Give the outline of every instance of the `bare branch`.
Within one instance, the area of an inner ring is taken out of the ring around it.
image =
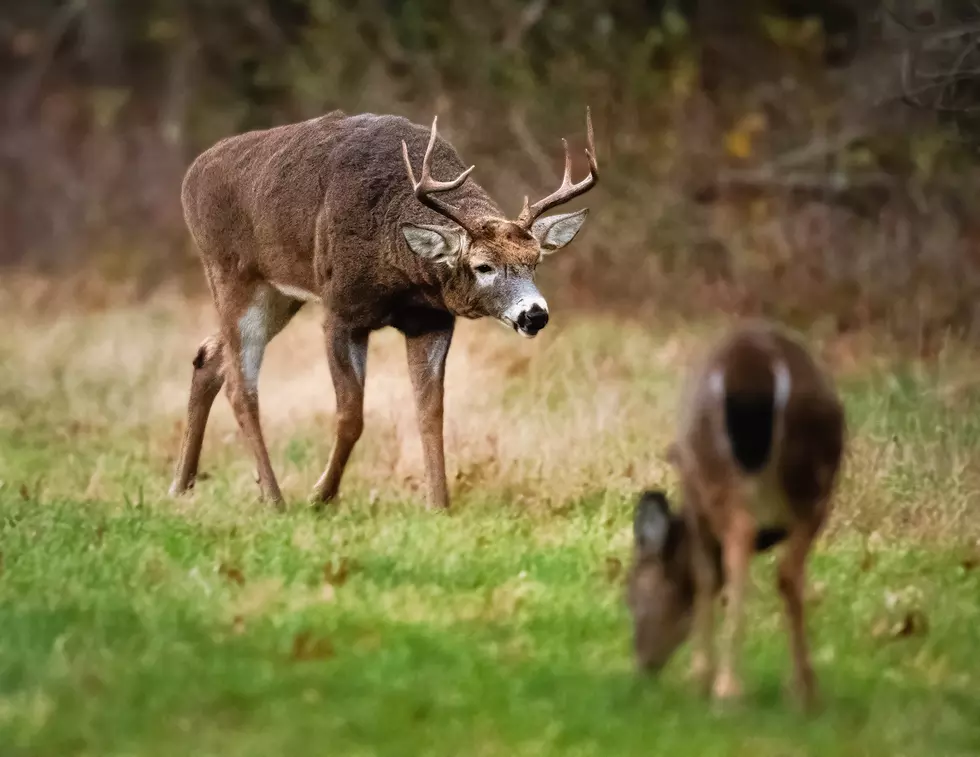
[[[39,53],[34,64],[27,72],[19,86],[20,92],[19,97],[12,98],[11,111],[17,115],[22,115],[36,98],[43,78],[53,60],[59,44],[76,20],[86,8],[85,2],[80,0],[64,4],[53,17],[44,34]]]
[[[550,3],[550,0],[530,0],[521,13],[517,21],[506,36],[502,44],[503,49],[510,52],[517,50],[521,45],[527,33],[537,25],[543,17]]]
[[[971,22],[925,29],[909,35],[908,45],[901,55],[900,70],[901,100],[914,108],[951,113],[964,113],[975,112],[976,108],[966,105],[949,104],[949,96],[957,84],[980,76],[980,62],[975,54],[980,48],[980,22]],[[964,38],[963,46],[948,65],[924,71],[920,69],[919,61],[927,56],[935,59],[938,54],[948,58],[951,52],[948,48],[941,54],[936,48]]]
[[[551,166],[542,147],[528,128],[523,107],[515,106],[510,107],[509,122],[511,131],[528,158],[532,162],[543,181],[549,177],[551,172]]]
[[[774,167],[786,169],[798,167],[839,153],[855,142],[867,136],[869,130],[865,127],[851,127],[830,138],[816,139],[801,147],[787,152],[775,158],[773,162]]]
[[[728,188],[775,188],[787,190],[803,190],[836,193],[859,189],[886,189],[895,187],[898,183],[894,176],[879,172],[849,175],[841,171],[826,173],[797,171],[784,173],[775,172],[770,166],[758,169],[725,171],[719,174],[715,182],[717,186]]]

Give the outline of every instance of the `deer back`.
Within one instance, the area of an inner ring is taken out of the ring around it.
[[[429,131],[401,117],[369,114],[348,116],[339,111],[311,120],[226,138],[202,154],[187,171],[182,192],[186,220],[198,245],[215,263],[253,270],[266,279],[314,291],[336,279],[334,290],[356,301],[375,298],[408,282],[438,284],[438,271],[408,251],[400,234],[401,223],[434,224],[445,222],[439,214],[418,202],[406,177],[400,150],[404,139],[412,159],[420,162],[429,136]],[[502,214],[480,185],[471,180],[446,195],[448,201],[475,216]],[[464,168],[458,153],[442,138],[436,140],[433,158],[434,174],[456,175]]]
[[[768,323],[754,322],[736,328],[717,343],[694,372],[682,404],[679,427],[673,456],[690,495],[708,509],[711,501],[721,501],[726,488],[741,486],[761,497],[760,526],[785,525],[787,521],[810,518],[814,508],[827,499],[839,467],[844,445],[844,411],[832,382],[795,335]]]

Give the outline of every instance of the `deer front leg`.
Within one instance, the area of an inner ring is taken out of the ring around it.
[[[810,660],[806,636],[804,606],[805,572],[806,560],[815,537],[813,530],[800,528],[791,532],[778,568],[778,588],[783,598],[787,620],[793,668],[793,681],[795,692],[805,710],[812,710],[817,704],[816,683]]]
[[[755,520],[745,508],[742,497],[731,497],[726,505],[729,509],[726,528],[722,541],[725,572],[727,601],[721,639],[719,671],[714,683],[713,694],[718,700],[733,700],[741,696],[742,687],[737,667],[741,652],[744,616],[744,601],[749,575],[749,566],[754,547],[755,529]]]
[[[453,333],[453,326],[451,322],[449,327],[406,337],[408,363],[415,396],[417,415],[423,450],[428,490],[428,506],[432,509],[442,510],[448,508],[449,502],[445,468],[443,424],[445,364]]]
[[[688,521],[692,539],[692,572],[694,587],[693,648],[689,675],[704,696],[710,696],[716,668],[715,645],[715,610],[717,589],[720,578],[717,574],[719,569],[712,551],[714,542],[709,523],[700,514],[710,496],[701,490],[696,477],[688,475],[683,477],[683,489],[686,508],[691,515]]]
[[[699,543],[695,548],[692,562],[695,591],[694,608],[694,644],[691,661],[690,677],[699,688],[703,695],[710,695],[715,668],[714,614],[715,610],[715,568],[705,548]]]
[[[335,442],[327,467],[315,486],[311,499],[317,509],[336,498],[345,468],[355,445],[363,432],[363,404],[369,331],[365,329],[354,329],[328,315],[324,327],[328,362],[335,391],[337,413]]]

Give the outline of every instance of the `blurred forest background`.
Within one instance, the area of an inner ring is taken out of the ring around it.
[[[542,268],[549,294],[569,306],[694,314],[711,311],[765,314],[838,332],[878,325],[927,349],[950,330],[968,336],[980,328],[980,228],[977,148],[980,144],[980,1],[949,0],[392,0],[0,0],[0,279],[25,275],[88,289],[91,297],[113,285],[138,299],[163,282],[205,289],[181,215],[178,193],[184,169],[199,152],[226,135],[319,115],[333,109],[399,113],[425,124],[438,112],[441,131],[476,168],[475,178],[515,215],[524,195],[548,192],[560,177],[562,135],[581,147],[586,104],[593,110],[602,183],[587,199],[595,212],[575,247]]]

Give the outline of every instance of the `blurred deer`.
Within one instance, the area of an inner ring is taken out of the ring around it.
[[[687,385],[677,435],[667,455],[680,474],[684,508],[675,514],[662,491],[649,491],[641,495],[634,514],[634,560],[629,577],[627,599],[633,616],[635,653],[641,670],[658,671],[693,629],[695,640],[691,672],[705,690],[721,700],[739,697],[742,689],[737,667],[742,645],[744,604],[751,555],[781,545],[777,584],[785,605],[796,692],[806,708],[816,703],[816,687],[806,639],[804,616],[805,563],[812,546],[828,516],[845,443],[845,417],[836,390],[799,341],[770,324],[752,323],[737,328],[714,346]],[[714,641],[715,599],[723,586],[727,594],[717,674]]]
[[[541,258],[564,247],[578,234],[588,209],[543,217],[543,213],[591,190],[598,180],[591,117],[587,118],[589,175],[577,184],[571,181],[571,161],[566,142],[564,179],[558,190],[532,205],[526,200],[518,219],[509,221],[485,191],[471,179],[453,146],[437,136],[435,118],[430,131],[401,117],[334,113],[304,122],[236,136],[217,143],[193,162],[183,182],[182,201],[187,224],[196,243],[219,316],[220,330],[202,342],[194,359],[186,429],[170,493],[178,495],[194,484],[209,411],[224,384],[238,423],[256,459],[258,483],[264,497],[279,505],[282,499],[259,424],[258,375],[266,347],[308,300],[323,303],[326,350],[337,402],[336,438],[327,468],[315,486],[313,500],[321,505],[336,497],[344,470],[363,427],[363,398],[369,333],[389,325],[404,333],[424,453],[430,507],[448,507],[443,440],[443,392],[445,364],[456,318],[494,317],[525,337],[534,337],[549,321],[548,305],[533,281]],[[421,163],[418,180],[412,167]]]

